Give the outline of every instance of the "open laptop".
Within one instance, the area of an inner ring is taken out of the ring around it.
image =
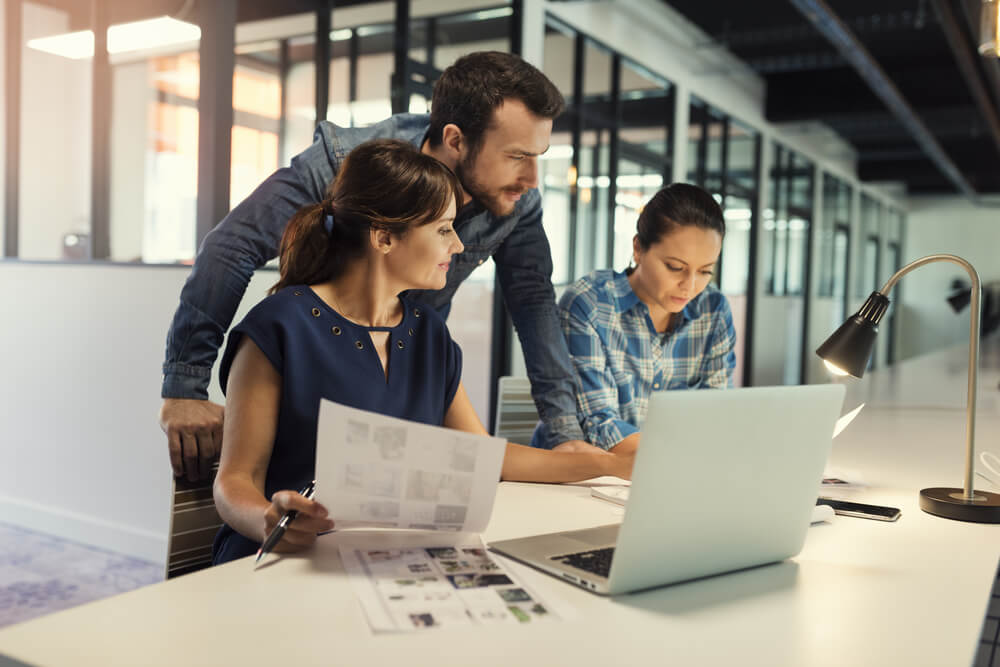
[[[635,465],[623,523],[495,542],[490,549],[599,594],[624,593],[779,561],[799,553],[804,542],[844,396],[842,384],[712,390],[656,392],[652,395]]]

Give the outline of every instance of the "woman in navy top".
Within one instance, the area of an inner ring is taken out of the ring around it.
[[[310,545],[318,532],[333,528],[325,508],[295,492],[313,478],[320,398],[395,417],[486,435],[461,384],[461,352],[439,314],[399,295],[409,289],[443,288],[452,255],[464,249],[452,226],[462,191],[453,174],[442,164],[402,141],[379,140],[362,144],[348,155],[324,202],[301,209],[289,223],[281,241],[280,281],[230,334],[219,377],[227,396],[222,455],[215,485],[216,505],[226,524],[217,537],[212,557],[217,564],[253,553],[287,509],[300,511],[275,550],[285,552]],[[571,481],[607,474],[629,477],[634,456],[599,452],[553,453],[508,443],[502,470],[502,478],[526,481]]]

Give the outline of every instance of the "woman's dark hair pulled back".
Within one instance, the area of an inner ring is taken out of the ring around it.
[[[361,144],[348,154],[322,202],[302,207],[290,220],[282,237],[279,254],[280,280],[270,289],[271,294],[290,285],[320,283],[338,278],[352,260],[364,255],[372,229],[383,230],[402,238],[411,228],[433,222],[443,216],[451,203],[461,204],[460,186],[456,177],[447,166],[404,141],[389,139],[378,139]]]
[[[716,231],[724,238],[725,234],[725,225],[723,211],[712,195],[700,187],[685,183],[673,183],[661,189],[645,204],[639,216],[637,224],[637,236],[640,247],[644,251],[681,226],[694,226],[704,229]]]

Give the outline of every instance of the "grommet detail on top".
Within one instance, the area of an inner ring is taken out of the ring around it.
[[[311,311],[313,317],[319,317],[321,313],[321,312],[318,308],[314,307]]]
[[[401,340],[397,340],[397,348],[401,350],[405,348],[403,341]]]
[[[339,336],[342,332],[341,328],[337,326],[332,326],[331,330],[333,334]]]
[[[418,309],[414,309],[414,316],[418,318],[421,317],[421,311]]]
[[[363,347],[363,343],[359,340],[355,342],[355,347],[360,350],[362,350],[364,346]]]
[[[299,290],[296,290],[292,293],[296,296],[301,296],[302,294],[303,293]]]
[[[409,336],[414,336],[414,331],[411,327],[408,331]]]

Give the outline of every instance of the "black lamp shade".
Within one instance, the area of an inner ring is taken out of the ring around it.
[[[889,301],[885,296],[876,291],[871,294],[861,309],[846,321],[823,343],[816,349],[816,354],[827,362],[854,377],[861,378],[868,364],[878,331],[878,326],[888,307]]]

